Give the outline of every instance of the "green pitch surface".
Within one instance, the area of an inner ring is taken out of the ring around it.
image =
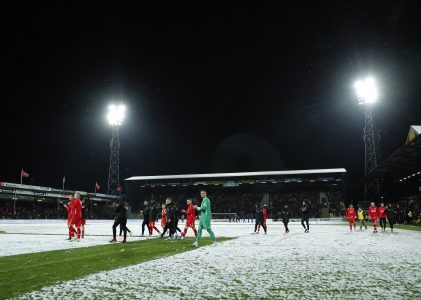
[[[119,243],[99,246],[26,254],[12,256],[0,257],[0,299],[11,298],[27,292],[38,290],[46,286],[73,279],[99,272],[125,267],[130,265],[142,263],[147,261],[196,249],[189,245],[195,240],[192,238],[187,238],[182,241],[155,239],[147,241],[130,242],[125,244]],[[208,238],[201,238],[201,246],[209,245],[212,241]],[[229,240],[231,238],[218,238],[218,242]]]
[[[394,227],[394,229],[401,229],[415,231],[421,231],[421,226],[419,225],[411,225],[395,224]],[[366,221],[366,224],[369,229],[372,230],[373,226],[372,222]],[[387,223],[386,230],[389,231],[391,230],[389,224],[390,223]],[[359,230],[360,226],[358,222],[356,224],[356,229]],[[377,225],[377,230],[380,231],[381,229],[380,225],[378,223]],[[349,227],[349,223],[346,222],[342,223],[348,227]]]
[[[412,225],[394,225],[394,228],[403,229],[415,231],[421,231],[421,227],[420,225],[416,226]]]

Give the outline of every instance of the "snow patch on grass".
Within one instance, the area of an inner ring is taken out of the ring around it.
[[[212,246],[208,246],[189,252],[111,271],[97,273],[83,278],[52,286],[22,296],[22,299],[31,298],[117,298],[128,299],[204,299],[208,298],[229,299],[261,298],[278,299],[352,299],[357,298],[414,299],[421,299],[421,240],[419,232],[397,230],[393,233],[349,232],[345,226],[326,226],[318,225],[310,226],[310,234],[304,234],[299,226],[291,225],[291,234],[285,235],[281,233],[281,226],[275,225],[269,226],[269,235],[250,234],[254,228],[250,225],[226,224],[214,227],[217,236],[224,232],[239,238]]]

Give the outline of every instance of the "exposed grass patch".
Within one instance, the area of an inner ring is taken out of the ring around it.
[[[417,231],[421,231],[421,226],[407,225],[394,225],[395,228],[408,230]]]

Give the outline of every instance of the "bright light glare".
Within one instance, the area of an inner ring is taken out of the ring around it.
[[[108,121],[111,126],[120,126],[122,123],[124,119],[125,111],[125,106],[123,105],[119,105],[117,106],[113,104],[109,106],[108,111],[107,117]]]
[[[375,102],[378,98],[378,92],[375,80],[371,77],[367,77],[369,78],[362,80],[361,79],[357,81],[356,82],[354,86],[356,90],[359,105],[367,104],[371,104]]]

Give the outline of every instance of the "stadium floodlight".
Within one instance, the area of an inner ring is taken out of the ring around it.
[[[108,108],[107,118],[110,126],[112,126],[112,135],[110,143],[110,159],[108,181],[108,185],[107,194],[115,195],[121,192],[119,177],[119,152],[120,148],[119,131],[119,127],[121,126],[125,116],[126,109],[124,105],[120,104],[119,105],[111,104]]]
[[[378,197],[380,188],[378,180],[369,178],[369,175],[373,170],[377,168],[377,161],[379,154],[379,134],[375,129],[373,119],[373,104],[378,100],[379,96],[376,80],[372,77],[369,76],[365,78],[357,80],[354,84],[358,102],[359,105],[364,106],[365,111],[364,132],[363,138],[365,146],[365,185],[364,198],[367,202]]]
[[[125,115],[125,111],[126,109],[124,105],[118,105],[111,104],[108,108],[108,112],[107,117],[108,121],[111,126],[120,126],[122,123],[124,119]]]
[[[364,79],[360,79],[356,81],[354,87],[356,91],[358,99],[358,105],[372,104],[376,102],[378,98],[378,92],[375,80],[372,77],[368,77]]]

